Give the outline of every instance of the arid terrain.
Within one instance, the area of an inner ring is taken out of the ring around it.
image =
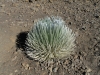
[[[100,75],[100,0],[0,0],[0,75]],[[63,19],[70,28],[73,29],[74,32],[77,33],[76,44],[76,50],[75,54],[72,54],[69,58],[65,60],[61,60],[48,63],[40,63],[40,62],[29,59],[24,53],[24,49],[23,48],[25,41],[25,39],[27,35],[27,31],[29,31],[33,25],[35,20],[39,18],[42,18],[46,16],[52,16],[50,15],[59,16],[63,18]]]

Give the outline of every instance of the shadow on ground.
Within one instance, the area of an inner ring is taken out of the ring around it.
[[[17,35],[16,44],[17,49],[23,49],[21,50],[25,51],[25,47],[26,47],[25,41],[27,37],[28,31],[24,31],[26,32],[22,32]]]
[[[33,59],[26,54],[26,49],[25,49],[27,46],[25,43],[27,37],[28,31],[24,31],[26,32],[22,32],[17,35],[16,44],[16,49],[17,47],[16,51],[20,50],[23,51],[24,54],[28,59],[33,60]]]

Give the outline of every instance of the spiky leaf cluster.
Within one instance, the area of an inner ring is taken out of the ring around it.
[[[56,58],[61,59],[64,57],[67,57],[73,50],[74,52],[75,45],[74,40],[75,42],[75,35],[70,28],[66,26],[64,20],[63,22],[62,18],[53,16],[49,17],[45,17],[47,18],[37,20],[37,22],[35,22],[33,28],[29,31],[26,42],[27,48],[26,46],[26,51],[27,55],[36,60],[42,61],[47,60],[52,58]]]

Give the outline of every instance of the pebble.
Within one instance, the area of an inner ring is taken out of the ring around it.
[[[65,60],[64,64],[68,64],[70,62],[67,60]]]
[[[13,61],[17,59],[17,56],[16,56],[11,60]]]
[[[59,71],[58,70],[58,67],[54,67],[53,70],[55,72]]]
[[[97,35],[96,38],[99,42],[100,38],[99,35],[98,37]]]
[[[49,0],[49,2],[53,3],[53,0]]]
[[[99,51],[99,48],[97,47],[94,48],[95,51]]]
[[[36,4],[36,7],[40,7],[41,5],[40,4]]]
[[[48,66],[51,65],[53,65],[54,61],[53,60],[49,60],[51,61],[48,61]]]
[[[77,59],[78,57],[78,55],[76,55],[75,54],[74,59]]]
[[[41,71],[42,70],[48,69],[47,68],[44,64],[40,63],[39,66],[41,67]]]
[[[29,25],[25,24],[24,27],[27,27]]]
[[[11,75],[13,75],[13,73],[8,74]]]
[[[79,59],[76,59],[75,62],[78,63],[80,62]]]
[[[86,73],[86,75],[90,75],[90,73]]]
[[[1,7],[5,7],[5,5],[3,4],[1,5],[0,6]]]
[[[18,70],[13,71],[16,72],[18,72]]]
[[[89,67],[87,70],[87,72],[91,72],[92,71]]]
[[[42,66],[41,70],[45,70],[44,66],[43,68]]]
[[[63,68],[66,70],[69,68],[65,65],[63,65]]]
[[[24,70],[28,70],[29,68],[29,64],[23,63],[22,62],[22,66],[26,69]]]
[[[50,72],[52,72],[53,66],[52,66],[48,68]]]
[[[34,7],[30,8],[30,10],[35,11],[35,12],[39,10],[37,9],[39,8]]]
[[[83,58],[84,57],[80,56],[80,60],[83,60]]]
[[[52,75],[51,71],[50,73],[49,71],[48,75]]]

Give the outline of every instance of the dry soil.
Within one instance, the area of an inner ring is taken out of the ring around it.
[[[100,75],[100,0],[0,0],[0,75]],[[65,60],[61,60],[48,63],[41,63],[37,61],[32,60],[25,55],[24,52],[23,45],[24,47],[25,40],[27,33],[27,31],[29,31],[33,25],[35,20],[39,18],[42,18],[46,16],[50,16],[52,15],[57,16],[61,16],[69,27],[75,32],[78,34],[76,41],[76,50],[75,54],[71,55],[68,59]]]

